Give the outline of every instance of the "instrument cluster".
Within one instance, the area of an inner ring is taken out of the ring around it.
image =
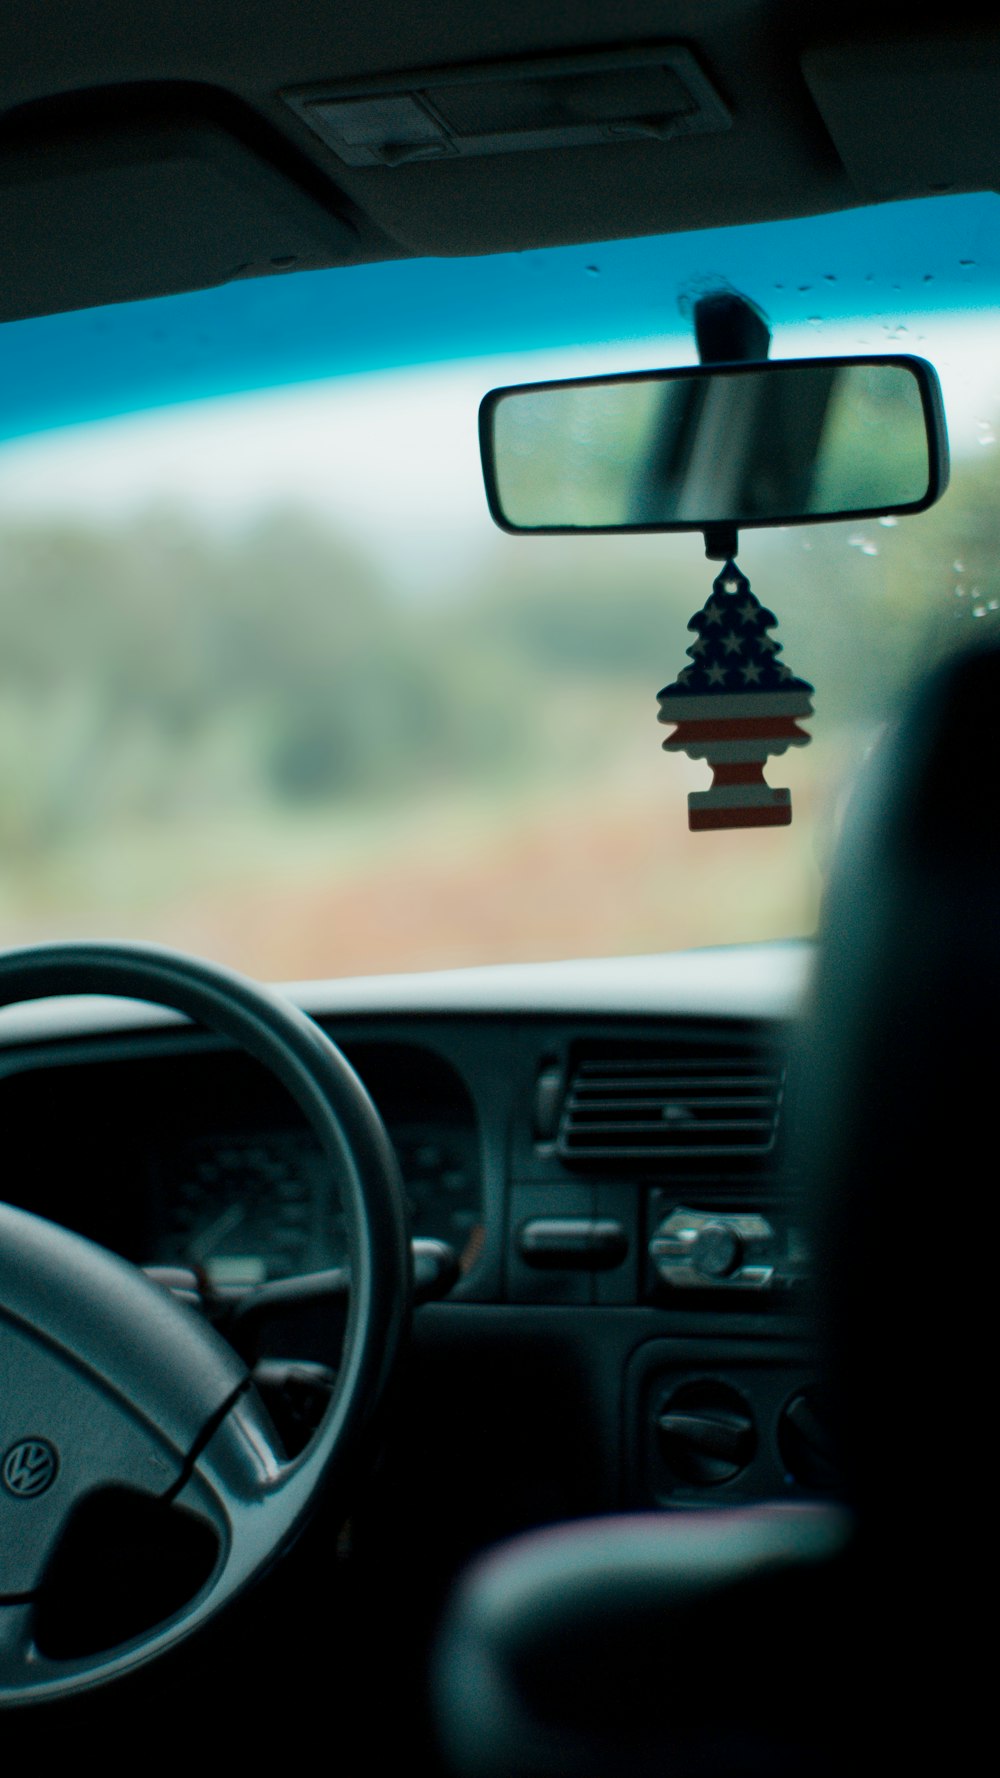
[[[125,1042],[113,1054],[60,1056],[0,1079],[0,1103],[8,1136],[7,1198],[76,1230],[141,1265],[182,1266],[201,1271],[212,1284],[245,1286],[336,1266],[347,1257],[340,1181],[289,1095],[259,1064],[197,1032],[152,1039],[141,1055]],[[466,1272],[482,1246],[484,1218],[480,1129],[470,1092],[451,1062],[424,1044],[363,1040],[343,1046],[386,1123],[397,1152],[415,1235],[436,1237],[453,1245]]]
[[[224,1132],[185,1142],[157,1155],[151,1184],[152,1264],[185,1266],[202,1273],[214,1285],[252,1285],[336,1266],[347,1261],[347,1246],[339,1178],[307,1131],[280,1128],[247,1134]],[[393,1134],[409,1204],[414,1235],[436,1237],[454,1246],[467,1270],[475,1256],[483,1225],[475,1153],[453,1133],[411,1126]]]

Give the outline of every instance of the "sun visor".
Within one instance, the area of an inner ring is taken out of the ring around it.
[[[97,120],[92,107],[70,127],[13,129],[9,123],[0,136],[0,234],[4,242],[4,273],[0,295],[0,319],[6,320],[204,288],[239,278],[333,265],[360,258],[357,235],[349,220],[336,212],[337,193],[324,180],[321,194],[215,118],[187,113],[137,117],[134,103],[117,123],[106,101]]]
[[[876,200],[903,198],[940,192],[997,189],[1000,160],[992,125],[1000,79],[1000,35],[966,30],[831,43],[807,50],[802,57],[803,74],[846,170],[861,198]]]

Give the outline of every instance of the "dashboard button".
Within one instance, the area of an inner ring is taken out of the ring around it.
[[[724,1223],[717,1222],[704,1225],[696,1236],[691,1255],[691,1264],[706,1277],[720,1279],[728,1277],[740,1267],[744,1251],[743,1242],[735,1229]]]
[[[618,1266],[626,1257],[628,1244],[625,1228],[617,1219],[586,1217],[539,1217],[523,1223],[518,1236],[518,1251],[527,1264],[541,1268],[604,1270]]]

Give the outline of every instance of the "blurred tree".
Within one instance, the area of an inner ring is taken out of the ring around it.
[[[655,753],[654,695],[711,580],[698,537],[512,538],[491,533],[480,558],[429,602],[400,596],[360,548],[319,516],[296,509],[264,511],[250,527],[210,527],[182,511],[160,507],[105,523],[5,518],[0,525],[0,843],[8,860],[40,858],[129,823],[179,823],[257,811],[406,800],[443,787],[484,800],[600,766],[622,743],[621,709],[648,709],[650,749]],[[801,673],[816,683],[816,736],[883,720],[916,662],[996,621],[1000,602],[1000,508],[992,456],[957,463],[951,489],[938,507],[916,519],[744,534],[741,562],[780,621],[780,635]]]

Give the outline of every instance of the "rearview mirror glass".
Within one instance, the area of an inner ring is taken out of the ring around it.
[[[488,501],[496,523],[513,531],[681,531],[728,523],[742,529],[922,509],[937,499],[947,483],[947,447],[939,387],[932,367],[916,357],[884,356],[708,366],[497,389],[485,398],[480,411],[480,433]]]

